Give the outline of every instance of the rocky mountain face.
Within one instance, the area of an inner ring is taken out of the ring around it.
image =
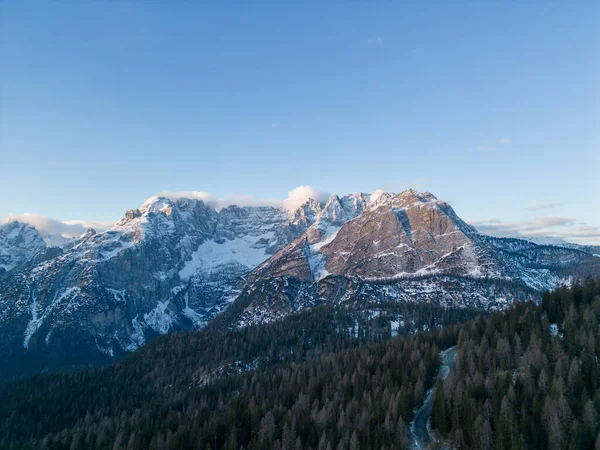
[[[124,218],[110,230],[102,233],[88,232],[72,245],[58,251],[52,258],[31,258],[29,265],[15,267],[0,280],[0,357],[38,358],[44,360],[86,360],[90,352],[111,357],[137,349],[153,336],[177,329],[198,329],[234,300],[245,284],[244,278],[253,268],[299,235],[311,219],[310,204],[291,214],[275,207],[228,207],[218,211],[199,200],[183,199],[175,201],[154,196],[138,209],[127,211]],[[44,251],[43,240],[38,239],[37,255]]]
[[[449,205],[430,194],[410,190],[397,194],[379,192],[340,199],[335,195],[330,198],[307,231],[255,269],[247,276],[250,282],[228,314],[227,324],[241,325],[272,320],[295,311],[325,302],[342,303],[352,301],[412,300],[434,302],[442,305],[486,309],[502,308],[517,301],[535,296],[535,292],[552,288],[569,280],[564,276],[565,270],[577,276],[576,269],[580,263],[598,259],[584,249],[539,245],[526,240],[495,238],[481,234],[477,230],[460,219]],[[349,198],[354,200],[351,208],[344,208]]]
[[[542,246],[524,240],[495,238],[484,235],[460,219],[449,205],[428,193],[423,194],[410,190],[395,195],[378,191],[368,197],[364,195],[344,197],[331,196],[316,217],[314,223],[304,233],[251,272],[248,279],[253,282],[288,275],[302,281],[318,281],[329,275],[342,275],[359,279],[363,282],[386,282],[419,276],[439,275],[515,280],[535,289],[551,288],[560,282],[553,269],[568,266],[591,257],[590,253],[574,248]],[[353,200],[349,209],[345,207],[349,199]]]
[[[94,231],[90,229],[84,235],[79,238],[64,237],[59,233],[43,233],[39,231],[32,225],[16,221],[11,221],[0,225],[0,276],[34,262],[39,262],[56,256],[61,253],[65,249],[74,245],[88,233]]]
[[[111,358],[135,350],[156,335],[179,329],[199,329],[225,309],[228,326],[267,321],[324,302],[340,303],[364,299],[426,301],[455,306],[497,308],[524,298],[536,290],[551,288],[564,280],[564,271],[594,256],[584,251],[564,247],[542,246],[523,240],[492,238],[481,234],[461,220],[449,205],[430,194],[410,190],[395,194],[380,191],[370,194],[332,195],[325,204],[310,200],[293,212],[274,207],[228,207],[218,211],[200,200],[152,197],[138,209],[129,210],[118,224],[104,233],[88,232],[62,249],[47,246],[33,228],[16,222],[0,228],[0,263],[6,272],[0,279],[0,359],[40,363],[32,371],[58,364]]]
[[[34,256],[46,249],[46,243],[40,233],[32,226],[15,221],[0,226],[0,274],[10,271],[31,261]]]
[[[422,194],[409,190],[397,195],[377,191],[368,197],[363,195],[352,197],[351,209],[345,207],[349,198],[340,199],[336,196],[331,196],[311,227],[290,245],[255,270],[251,275],[252,279],[282,275],[291,275],[303,281],[316,281],[329,274],[355,276],[370,280],[449,271],[457,272],[463,275],[490,276],[498,275],[499,269],[477,244],[478,232],[457,217],[452,208],[429,193]]]

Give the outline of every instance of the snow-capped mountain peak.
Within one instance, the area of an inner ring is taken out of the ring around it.
[[[575,267],[591,255],[579,249],[539,246],[530,242],[492,238],[481,234],[461,220],[451,207],[431,194],[408,190],[396,194],[383,191],[330,196],[322,202],[310,198],[290,212],[283,206],[228,206],[218,210],[203,199],[151,197],[136,209],[128,210],[121,221],[105,232],[88,231],[60,249],[49,246],[35,228],[17,222],[0,226],[0,284],[1,356],[24,350],[34,355],[52,346],[54,352],[99,352],[108,355],[135,350],[153,336],[177,329],[199,329],[237,299],[251,292],[256,302],[244,309],[247,321],[262,321],[274,316],[268,309],[276,286],[297,286],[281,296],[290,311],[318,302],[343,299],[355,289],[366,289],[378,283],[395,284],[412,280],[411,291],[398,296],[409,299],[428,292],[427,297],[462,305],[455,293],[450,301],[436,279],[419,284],[418,280],[428,276],[476,279],[519,283],[534,289],[550,288],[564,280],[564,267]],[[486,307],[490,294],[477,288],[477,305]]]
[[[33,226],[17,221],[13,221],[0,225],[0,271],[9,271],[16,267],[28,262],[38,253],[46,248],[47,244],[44,238]]]

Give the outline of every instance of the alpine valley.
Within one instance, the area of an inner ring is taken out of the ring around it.
[[[111,362],[137,349],[156,336],[179,330],[197,330],[209,326],[229,329],[273,321],[323,303],[341,307],[394,302],[425,303],[447,308],[464,308],[481,311],[498,310],[521,300],[541,299],[541,292],[586,276],[600,273],[599,249],[570,244],[542,245],[526,240],[489,237],[460,219],[450,205],[430,194],[409,190],[397,194],[379,191],[370,194],[332,195],[324,202],[309,200],[293,211],[273,206],[249,207],[229,206],[219,210],[209,203],[189,198],[151,197],[138,209],[128,210],[122,220],[104,233],[90,229],[77,239],[55,239],[24,223],[10,222],[0,226],[0,361],[0,378],[5,379],[51,369],[64,369]]]

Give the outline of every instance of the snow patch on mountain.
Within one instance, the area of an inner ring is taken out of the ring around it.
[[[179,276],[183,281],[194,275],[199,271],[206,272],[211,272],[225,264],[232,263],[236,263],[245,267],[249,270],[255,267],[267,259],[271,255],[265,254],[265,247],[257,246],[257,242],[264,240],[269,241],[273,236],[273,232],[268,232],[258,236],[245,236],[220,243],[212,240],[202,243],[198,248],[191,256],[191,260],[187,261],[184,266],[179,272]]]
[[[19,266],[26,264],[37,254],[45,249],[47,245],[42,236],[33,226],[16,221],[13,221],[0,225],[0,268],[7,272]]]
[[[46,309],[39,316],[38,309],[38,305],[35,288],[34,286],[31,290],[31,303],[30,308],[31,314],[31,318],[25,330],[23,344],[24,348],[28,348],[32,336],[40,327],[44,321],[44,320],[61,301],[79,293],[80,289],[79,287],[72,287],[56,292],[52,301]],[[47,338],[49,340],[48,335]]]
[[[308,199],[291,212],[282,207],[216,207],[200,199],[152,197],[137,209],[128,210],[121,221],[108,230],[97,233],[90,229],[59,250],[50,248],[43,235],[30,225],[1,224],[0,228],[0,339],[11,340],[4,348],[32,352],[47,348],[60,352],[61,345],[81,342],[109,355],[140,348],[153,333],[163,334],[176,329],[199,329],[256,283],[263,283],[255,301],[239,323],[275,320],[289,314],[289,309],[311,307],[323,301],[344,302],[361,295],[366,298],[405,301],[433,301],[446,305],[487,308],[502,307],[518,298],[506,291],[500,295],[484,283],[492,279],[500,285],[516,283],[538,289],[549,289],[568,280],[561,274],[589,256],[580,249],[536,245],[528,241],[487,237],[462,221],[449,205],[429,194],[410,190],[395,194],[382,191]],[[466,277],[468,282],[445,279],[449,276]],[[598,254],[598,248],[585,251]]]
[[[156,332],[160,334],[166,334],[172,327],[174,320],[169,310],[169,301],[161,302],[159,301],[155,308],[151,311],[144,315],[144,321],[146,325]]]
[[[327,225],[325,229],[322,230],[323,234],[321,240],[315,244],[311,245],[311,251],[317,251],[334,240],[337,234],[341,228],[341,226]]]
[[[44,234],[43,237],[45,243],[47,247],[57,247],[62,248],[70,244],[76,240],[74,238],[66,237],[57,233],[52,234]]]
[[[207,321],[206,317],[198,313],[189,306],[189,296],[187,292],[184,294],[185,306],[182,312],[187,318],[191,320],[194,325],[198,328],[204,325]]]

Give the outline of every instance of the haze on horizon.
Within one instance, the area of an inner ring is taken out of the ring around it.
[[[51,218],[69,226],[82,222],[99,225],[118,221],[127,209],[139,207],[146,197],[162,192],[206,191],[211,198],[250,204],[283,201],[303,185],[302,196],[412,188],[429,191],[452,204],[459,215],[485,232],[498,235],[557,236],[577,243],[600,244],[600,176],[599,75],[600,34],[597,30],[600,10],[594,2],[510,5],[457,2],[432,8],[420,4],[362,3],[227,6],[182,4],[174,9],[155,1],[71,2],[29,4],[2,2],[0,11],[0,221],[16,217],[34,222]]]

